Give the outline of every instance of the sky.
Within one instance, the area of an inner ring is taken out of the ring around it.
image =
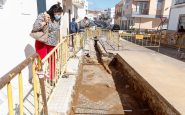
[[[100,10],[114,7],[115,5],[121,1],[122,0],[88,0],[89,4],[89,9],[92,10]]]

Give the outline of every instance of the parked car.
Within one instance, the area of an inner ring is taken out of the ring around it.
[[[120,30],[120,26],[116,24],[112,24],[114,25],[110,25],[105,29],[108,29],[112,31],[119,31]]]
[[[104,26],[96,21],[93,22],[95,23],[97,27],[101,27],[102,28]]]
[[[105,21],[98,20],[100,21],[95,21],[95,25],[96,23],[97,27],[101,27],[102,29],[106,29],[108,25]]]

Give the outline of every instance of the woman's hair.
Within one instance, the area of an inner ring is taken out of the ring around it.
[[[54,22],[55,17],[54,19],[54,13],[59,13],[57,12],[62,13],[63,11],[63,10],[61,6],[60,7],[60,2],[58,2],[58,3],[52,6],[51,7],[47,12],[50,16],[52,22],[53,20]]]
[[[86,20],[88,20],[88,18],[86,17],[83,18]]]

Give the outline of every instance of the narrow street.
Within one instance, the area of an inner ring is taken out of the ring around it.
[[[185,115],[185,16],[185,0],[34,0],[0,0],[0,28],[2,41],[1,46],[0,71],[0,115]]]
[[[109,58],[104,58],[104,62],[106,59],[106,61],[102,66],[102,63],[99,54],[96,47],[92,47],[93,43],[91,43],[91,47],[90,56],[85,56],[83,59],[83,63],[82,68],[77,85],[76,93],[74,97],[74,102],[72,108],[71,115],[82,115],[86,114],[87,115],[91,114],[96,115],[100,114],[111,115],[121,115],[125,114],[132,115],[153,115],[152,111],[150,109],[147,104],[142,101],[139,96],[135,94],[133,88],[129,86],[119,72],[114,69],[113,65],[104,65],[105,63],[107,64],[112,60]]]
[[[181,61],[185,62],[185,56],[183,53],[182,56],[177,56],[178,54],[178,49],[176,48],[172,48],[164,46],[161,46],[160,49],[159,53],[160,51],[160,53],[173,58],[176,59],[180,60]],[[155,51],[157,51],[157,48],[148,48]]]

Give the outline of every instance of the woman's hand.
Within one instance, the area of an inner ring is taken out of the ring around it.
[[[50,21],[50,15],[45,12],[44,15],[44,22],[47,23]]]
[[[47,23],[45,22],[41,22],[43,28]]]
[[[48,15],[45,11],[44,16],[44,21],[41,23],[42,25],[43,28],[50,20],[50,18],[49,13]]]

